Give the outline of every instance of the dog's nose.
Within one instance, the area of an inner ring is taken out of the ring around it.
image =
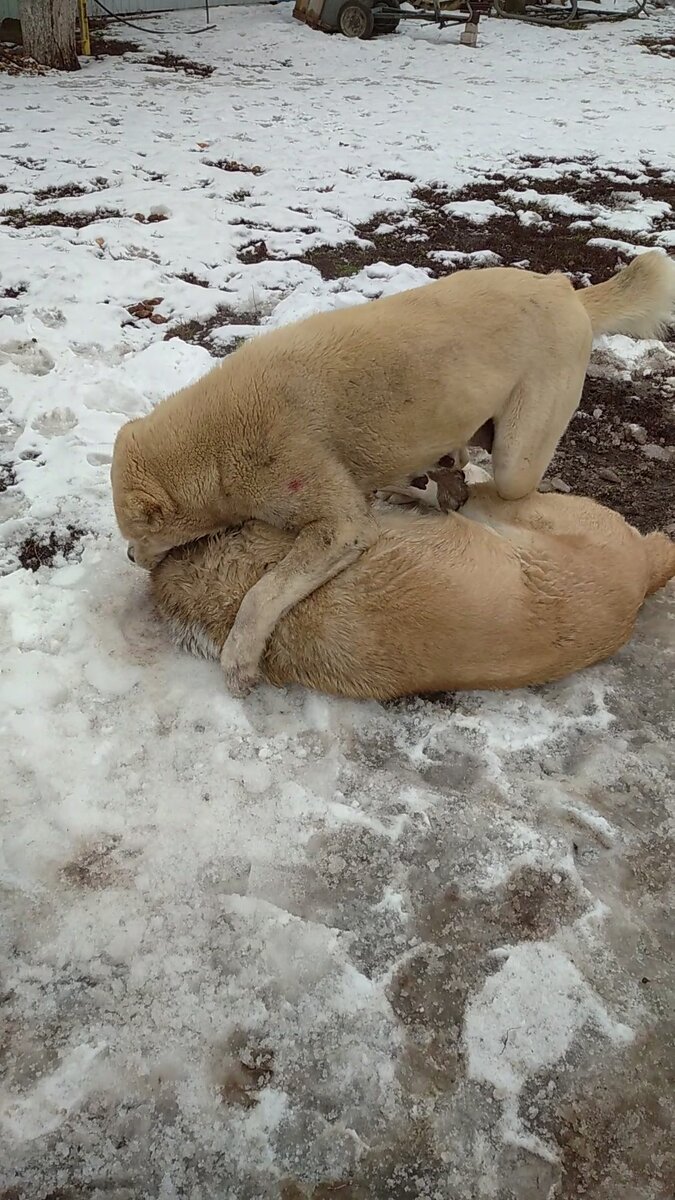
[[[133,546],[129,545],[127,549],[127,556],[129,560],[133,563],[135,563],[135,556]]]

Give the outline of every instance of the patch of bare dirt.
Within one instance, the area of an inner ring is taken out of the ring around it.
[[[211,65],[193,61],[181,55],[167,50],[142,61],[142,65],[149,65],[175,71],[182,71],[187,75],[208,78],[214,73],[215,67]]]
[[[558,270],[568,273],[576,287],[604,281],[628,261],[621,249],[622,232],[592,224],[592,214],[588,219],[558,211],[553,197],[563,196],[581,204],[616,211],[627,205],[626,195],[665,202],[675,208],[675,175],[645,165],[642,173],[596,171],[589,159],[565,170],[561,176],[549,170],[557,161],[531,158],[509,170],[453,193],[438,187],[414,188],[412,209],[405,213],[382,213],[354,230],[359,242],[313,248],[301,258],[328,279],[346,278],[379,261],[394,265],[410,264],[427,270],[432,277],[441,277],[461,268],[479,268],[494,265],[515,265],[545,273]],[[547,476],[561,488],[587,494],[616,509],[643,531],[667,527],[675,520],[675,427],[672,416],[675,393],[673,365],[667,363],[638,369],[628,382],[618,371],[588,375],[579,411],[562,441]],[[460,212],[445,211],[448,204],[490,200],[502,213],[488,213],[479,225]],[[626,232],[625,241],[651,246],[660,229],[672,220],[672,212],[655,222],[651,233]],[[537,198],[520,199],[512,194],[532,189]],[[264,242],[249,249],[263,256]],[[456,251],[456,261],[437,257]],[[588,244],[598,238],[606,239],[603,245]],[[524,222],[521,215],[526,209],[532,215]]]
[[[41,189],[35,192],[35,199],[40,202],[50,199],[67,198],[81,196],[87,193],[87,189],[82,185],[73,183],[57,186],[53,186]]]
[[[27,285],[20,284],[15,286],[0,290],[0,299],[9,299],[13,300],[18,298],[27,291]]]
[[[274,1076],[274,1051],[268,1047],[252,1044],[247,1036],[241,1031],[235,1031],[228,1040],[223,1052],[223,1062],[218,1062],[218,1055],[215,1056],[213,1075],[215,1086],[224,1105],[246,1109],[254,1108],[258,1104],[261,1092],[270,1085]]]
[[[79,229],[99,221],[124,217],[122,213],[116,210],[100,208],[90,213],[82,212],[64,212],[57,210],[32,211],[22,208],[6,209],[0,216],[0,223],[16,229],[23,229],[27,227],[58,226],[66,228]]]
[[[559,446],[548,472],[548,478],[561,479],[574,492],[589,495],[616,510],[643,532],[671,526],[675,519],[675,454],[672,450],[675,434],[672,412],[675,401],[675,391],[662,375],[640,375],[632,380],[588,375],[580,406]],[[631,430],[635,425],[638,429],[639,442]]]
[[[43,75],[47,73],[47,69],[36,62],[25,53],[22,46],[13,46],[6,44],[0,44],[0,74],[6,74],[10,76],[28,75],[33,76]]]
[[[60,185],[55,185],[37,190],[34,194],[35,200],[39,202],[43,202],[47,200],[56,199],[77,197],[87,194],[93,190],[102,190],[108,186],[108,180],[102,177],[96,177],[91,187],[75,183]]]
[[[120,836],[111,835],[106,839],[82,848],[76,856],[61,868],[60,875],[62,881],[70,886],[91,890],[100,890],[126,882],[128,875],[122,868],[119,860],[136,857],[136,852],[127,851],[119,852]]]
[[[53,529],[48,535],[32,534],[25,538],[19,548],[18,555],[20,564],[24,569],[36,572],[42,567],[52,567],[57,556],[61,555],[67,558],[72,555],[80,540],[84,535],[84,531],[69,525],[64,533],[58,535]]]
[[[648,52],[655,55],[671,58],[675,56],[675,36],[671,36],[659,37],[646,35],[637,39],[637,44],[641,46]]]
[[[220,305],[210,317],[202,319],[195,318],[175,325],[165,334],[165,341],[176,337],[188,343],[202,346],[210,350],[214,355],[223,356],[230,353],[246,339],[243,338],[234,339],[224,350],[222,345],[214,344],[212,337],[213,331],[224,326],[256,326],[260,324],[261,314],[255,311],[239,311]]]
[[[579,281],[599,282],[610,277],[624,260],[617,246],[588,245],[593,238],[620,239],[619,232],[593,225],[587,220],[559,212],[545,196],[562,195],[585,205],[600,205],[611,210],[620,207],[626,192],[634,192],[646,199],[664,201],[675,207],[675,175],[650,169],[642,174],[595,172],[582,165],[552,179],[530,177],[524,170],[493,174],[489,179],[452,192],[439,187],[417,187],[412,192],[413,209],[405,213],[381,213],[355,228],[355,236],[365,242],[313,248],[301,260],[317,268],[327,280],[353,274],[381,260],[391,265],[409,264],[429,270],[433,277],[447,276],[467,263],[438,260],[437,255],[452,252],[498,256],[474,262],[472,266],[517,265],[542,273],[563,270]],[[462,214],[445,212],[446,205],[489,200],[504,212],[477,223]],[[640,244],[652,244],[652,238],[632,231],[627,240]],[[536,190],[539,199],[519,200],[508,193]],[[527,209],[535,218],[525,223],[518,214]],[[655,222],[655,232],[671,218]],[[551,166],[539,161],[528,166]]]
[[[392,979],[389,996],[393,1008],[406,1029],[425,1028],[437,1052],[416,1064],[416,1069],[435,1076],[436,1085],[442,1090],[439,1071],[448,1086],[458,1073],[459,1033],[467,997],[499,963],[490,957],[490,951],[503,944],[550,938],[581,915],[588,906],[570,877],[527,866],[515,871],[501,887],[488,897],[462,895],[454,885],[438,892],[430,903],[422,900],[416,912],[416,926],[424,945],[420,953],[401,967]]]
[[[651,1036],[639,1039],[618,1064],[606,1063],[600,1079],[594,1073],[593,1064],[575,1063],[576,1070],[559,1073],[552,1104],[541,1104],[542,1081],[535,1079],[528,1085],[522,1104],[537,1132],[559,1148],[561,1169],[559,1200],[578,1200],[583,1197],[611,1200],[620,1197],[666,1198],[670,1193],[669,1181],[675,1164],[669,1143],[672,1114],[669,1097],[661,1091],[664,1046]]]
[[[238,255],[239,260],[244,263],[251,264],[259,263],[271,258],[266,242],[261,239],[247,244],[239,250]]]
[[[105,57],[115,57],[122,56],[128,53],[135,53],[140,52],[142,46],[129,40],[113,38],[107,38],[98,34],[91,35],[91,52],[92,56],[99,59]]]
[[[210,286],[209,282],[200,278],[191,272],[184,272],[176,277],[183,282],[199,287],[208,289]]]
[[[379,173],[380,178],[387,181],[394,181],[415,182],[414,177],[408,174],[395,171],[380,170]],[[326,189],[318,189],[322,191]]]
[[[205,165],[229,172],[242,173],[250,174],[256,176],[264,174],[264,169],[258,165],[247,165],[235,160],[225,159],[211,161],[205,161]]]
[[[17,484],[16,475],[12,463],[4,463],[0,465],[0,494]]]

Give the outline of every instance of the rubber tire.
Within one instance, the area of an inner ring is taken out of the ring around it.
[[[371,8],[360,0],[348,0],[340,9],[336,18],[337,27],[342,35],[349,38],[359,38],[365,41],[373,36],[375,28],[375,23]],[[346,19],[347,27],[343,27]],[[351,24],[349,16],[351,12]]]
[[[400,18],[386,18],[375,16],[375,21],[374,30],[375,36],[380,36],[394,33],[400,24]],[[388,7],[395,8],[400,10],[401,5],[400,0],[386,0]]]

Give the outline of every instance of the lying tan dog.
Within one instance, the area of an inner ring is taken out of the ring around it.
[[[220,659],[232,690],[243,695],[256,680],[259,661],[273,628],[292,607],[359,557],[379,536],[366,495],[423,472],[452,446],[466,445],[479,428],[493,422],[493,476],[500,496],[517,500],[536,489],[580,397],[594,334],[610,331],[652,336],[667,321],[675,305],[675,263],[658,252],[649,252],[605,284],[575,292],[563,275],[544,276],[508,268],[461,272],[426,286],[356,307],[322,314],[252,339],[201,380],[159,404],[149,415],[121,428],[111,467],[116,516],[136,562],[150,568],[172,547],[253,518],[298,534],[281,541],[287,550],[245,595]]]
[[[422,514],[377,506],[378,539],[356,562],[292,609],[278,624],[263,655],[262,674],[273,685],[299,684],[339,696],[382,700],[409,694],[459,689],[510,688],[553,680],[610,656],[628,640],[643,600],[675,575],[675,543],[659,532],[643,537],[615,513],[586,498],[546,494],[510,502],[499,499],[492,483],[473,487],[461,515]],[[244,594],[288,553],[293,535],[257,521],[173,551],[152,571],[152,588],[159,612],[171,621],[177,641],[200,655],[219,658]]]

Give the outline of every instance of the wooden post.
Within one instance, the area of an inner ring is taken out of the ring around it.
[[[83,56],[91,56],[91,48],[90,31],[88,17],[87,0],[78,0],[78,7],[80,27],[81,52]]]
[[[469,16],[465,27],[460,36],[460,44],[466,45],[472,48],[477,47],[478,30],[479,18],[488,14],[490,7],[490,0],[468,0]]]

